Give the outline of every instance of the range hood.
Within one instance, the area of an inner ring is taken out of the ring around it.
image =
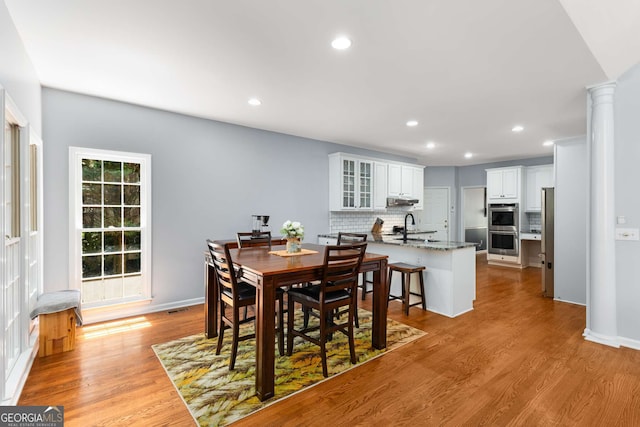
[[[400,206],[412,206],[415,204],[419,203],[419,200],[417,199],[406,196],[391,196],[387,197],[387,207]]]

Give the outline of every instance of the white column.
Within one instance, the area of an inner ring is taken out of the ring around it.
[[[614,102],[615,83],[606,83],[589,88],[592,104],[589,134],[590,144],[590,200],[588,272],[587,326],[584,332],[585,339],[619,348],[617,333],[616,281],[615,258],[615,216],[614,193]]]

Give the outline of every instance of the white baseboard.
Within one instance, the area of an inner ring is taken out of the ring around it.
[[[554,301],[562,302],[564,303],[568,303],[576,305],[580,305],[581,306],[586,307],[586,305],[585,303],[581,303],[568,300],[561,299],[554,297]]]
[[[619,339],[620,345],[629,348],[637,350],[640,350],[640,340],[636,340],[628,338],[623,337],[619,337]]]
[[[171,303],[152,305],[154,304],[138,304],[124,307],[120,309],[106,310],[102,308],[98,310],[86,309],[82,309],[83,325],[124,318],[126,317],[137,316],[156,312],[167,311],[205,303],[204,297],[192,299],[172,302]]]

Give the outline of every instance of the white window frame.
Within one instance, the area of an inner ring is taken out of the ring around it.
[[[151,279],[151,193],[151,155],[145,154],[76,147],[69,147],[69,268],[70,288],[81,290],[82,286],[82,170],[82,158],[90,158],[106,161],[129,162],[140,163],[140,178],[141,192],[140,196],[141,260],[141,270],[143,294],[139,296],[110,300],[99,303],[83,304],[83,309],[88,308],[107,307],[119,308],[124,304],[138,303],[146,301],[150,302],[152,298]]]

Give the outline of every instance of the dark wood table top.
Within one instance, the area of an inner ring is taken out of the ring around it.
[[[324,254],[326,246],[314,244],[303,244],[302,247],[309,250],[316,251],[317,253],[292,256],[280,256],[268,253],[272,251],[286,250],[286,246],[273,246],[270,251],[264,248],[239,248],[230,250],[230,254],[235,264],[239,265],[243,268],[249,269],[264,276],[286,273],[300,272],[315,269],[324,265]],[[373,261],[378,261],[389,257],[386,255],[377,254],[366,252],[362,264]]]

